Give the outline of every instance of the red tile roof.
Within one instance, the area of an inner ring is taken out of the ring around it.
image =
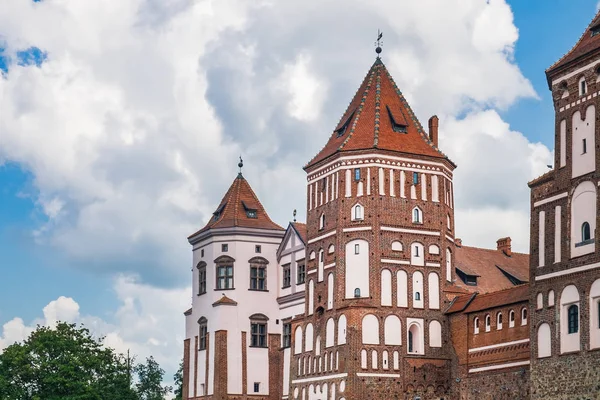
[[[302,240],[305,245],[307,244],[307,227],[305,223],[292,222],[292,225]]]
[[[566,66],[579,58],[599,49],[600,49],[600,35],[596,35],[592,36],[592,30],[596,28],[600,27],[600,10],[594,17],[589,25],[578,41],[569,52],[568,52],[561,58],[546,70],[547,76],[551,75],[556,71]],[[550,84],[550,79],[548,77],[549,82]]]
[[[455,267],[469,275],[477,276],[477,285],[473,286],[465,284],[460,277],[456,278],[455,285],[472,292],[488,293],[510,288],[516,285],[501,271],[503,270],[520,281],[525,282],[529,282],[529,255],[520,253],[512,252],[511,256],[507,256],[501,251],[493,249],[486,249],[466,246],[457,247],[454,261]]]
[[[437,158],[448,159],[430,140],[404,97],[396,85],[382,61],[378,58],[371,68],[325,146],[304,168],[307,168],[339,152],[371,149],[375,148],[413,154],[424,155]],[[406,133],[394,132],[394,125],[405,127]]]
[[[228,297],[224,294],[222,294],[222,297],[211,305],[214,307],[221,306],[221,305],[232,306],[237,306],[238,303],[232,299]]]
[[[464,312],[469,313],[512,304],[524,302],[528,302],[529,292],[529,284],[524,284],[512,288],[485,294],[474,294],[459,296],[452,302],[446,313]]]
[[[233,182],[205,227],[190,236],[190,238],[209,229],[217,228],[240,227],[263,229],[283,230],[283,228],[271,220],[254,192],[247,181],[240,173]],[[255,218],[248,216],[248,211],[255,212],[256,216]]]

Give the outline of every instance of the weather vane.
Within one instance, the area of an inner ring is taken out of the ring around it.
[[[293,221],[296,222],[296,219],[297,211],[295,208],[293,211]]]
[[[382,38],[383,34],[378,28],[378,33],[377,40],[375,43],[376,48],[375,50],[377,54],[377,58],[380,58],[380,55],[382,51],[382,47],[381,47],[383,44]]]
[[[240,154],[238,166],[239,168],[239,174],[241,177],[242,173],[243,161],[241,156]]]

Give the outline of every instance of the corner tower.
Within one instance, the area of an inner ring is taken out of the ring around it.
[[[555,111],[555,162],[552,170],[529,183],[531,190],[530,289],[531,331],[531,399],[594,398],[598,393],[598,376],[600,372],[600,251],[597,238],[599,222],[598,197],[600,178],[600,129],[598,122],[600,103],[600,13],[598,13],[573,48],[546,71],[549,88],[552,93]],[[560,384],[556,381],[555,376],[561,376]]]
[[[339,398],[350,399],[413,398],[417,393],[423,399],[436,399],[444,396],[449,387],[450,355],[449,327],[444,312],[444,288],[451,284],[453,277],[452,259],[454,252],[453,173],[456,166],[438,147],[438,120],[436,115],[429,120],[429,132],[426,133],[381,60],[377,58],[324,147],[305,167],[307,174],[307,245],[306,312],[304,317],[295,321],[290,393],[294,398],[319,399]]]

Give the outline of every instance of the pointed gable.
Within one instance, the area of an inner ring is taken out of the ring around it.
[[[396,85],[382,61],[378,58],[372,66],[326,144],[321,150],[304,168],[308,168],[339,152],[374,149],[378,149],[448,159],[430,140],[404,97]]]
[[[591,53],[595,53],[600,50],[600,10],[594,17],[578,41],[569,52],[568,52],[561,58],[546,70],[546,73],[548,77],[549,84],[551,84],[550,75],[569,66],[573,62]]]
[[[241,227],[263,229],[283,230],[283,228],[272,221],[254,192],[242,174],[238,174],[208,222],[205,227],[190,236],[190,238],[209,229],[236,227]]]

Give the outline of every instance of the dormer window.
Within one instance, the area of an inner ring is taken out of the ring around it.
[[[337,135],[337,137],[339,137],[343,136],[346,132],[351,120],[354,115],[355,112],[352,112],[348,118],[346,120],[335,132]]]
[[[393,131],[395,132],[402,133],[406,133],[407,131],[407,127],[406,125],[401,123],[395,119],[389,107],[390,106],[386,106],[392,127]]]
[[[214,221],[217,221],[220,217],[227,203],[224,203],[220,206],[219,206],[217,210],[213,213],[213,217]]]
[[[598,26],[595,26],[590,29],[592,37],[597,35],[600,34],[600,25],[596,25]]]
[[[248,218],[257,218],[257,209],[253,208],[250,207],[245,204],[246,203],[242,201],[242,205],[243,205],[245,211]]]

